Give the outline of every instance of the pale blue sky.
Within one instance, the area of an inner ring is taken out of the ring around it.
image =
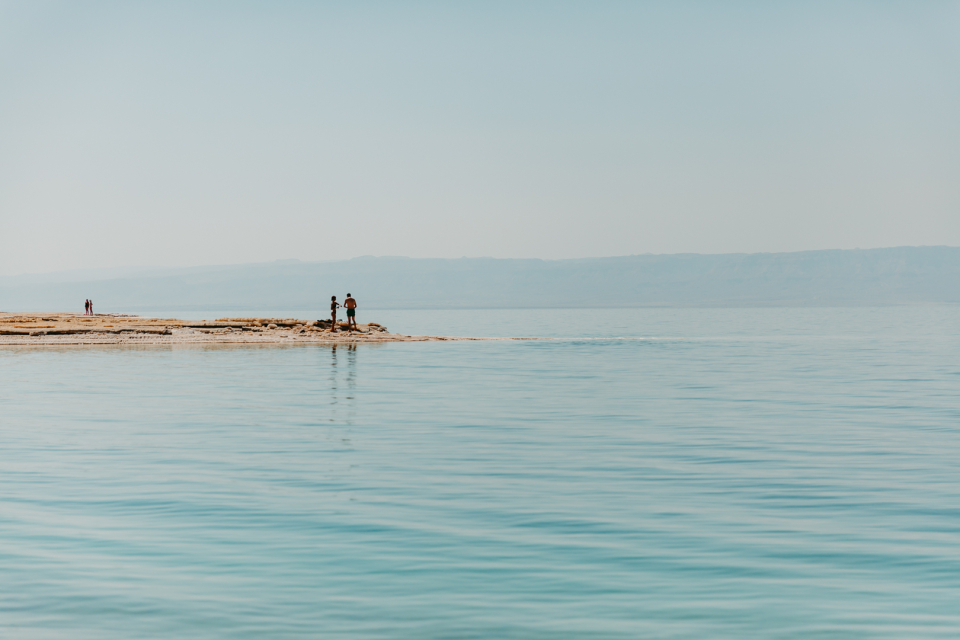
[[[271,2],[0,2],[0,275],[85,267],[230,263],[292,258],[319,260],[365,255],[538,257],[557,258],[645,253],[770,251],[960,243],[960,2],[365,3]]]

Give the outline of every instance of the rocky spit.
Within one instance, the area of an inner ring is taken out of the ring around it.
[[[223,318],[216,320],[183,320],[145,317],[121,314],[99,314],[92,316],[80,314],[53,313],[39,314],[0,312],[0,345],[126,345],[219,344],[345,344],[422,341],[489,340],[484,338],[466,338],[431,336],[414,336],[389,333],[386,327],[374,322],[358,325],[356,330],[348,329],[346,322],[340,323],[336,331],[331,331],[331,320],[311,320],[264,318]]]

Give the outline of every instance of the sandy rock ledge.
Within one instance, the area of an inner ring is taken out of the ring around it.
[[[318,321],[269,318],[225,318],[209,321],[198,321],[152,318],[120,314],[99,314],[92,316],[77,314],[0,313],[0,346],[131,344],[151,345],[176,344],[345,344],[416,341],[487,340],[491,338],[467,338],[392,334],[378,323],[359,324],[357,330],[348,330],[346,323],[339,323],[338,330],[332,333],[330,320]]]

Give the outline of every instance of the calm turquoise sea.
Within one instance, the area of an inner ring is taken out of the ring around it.
[[[960,308],[678,310],[369,312],[369,317],[403,333],[545,336],[539,341],[362,345],[354,349],[310,346],[0,349],[0,637],[33,639],[228,638],[619,638],[955,638],[960,636]],[[270,315],[312,317],[320,312],[279,311]]]

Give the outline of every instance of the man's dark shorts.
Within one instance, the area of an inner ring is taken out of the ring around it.
[[[348,317],[355,317],[355,309],[351,309],[349,307],[346,311],[347,318]]]

